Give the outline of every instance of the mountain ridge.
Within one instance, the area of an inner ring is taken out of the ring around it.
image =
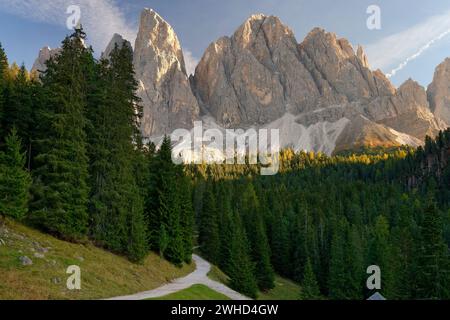
[[[299,142],[293,144],[303,148],[301,141],[317,141],[307,145],[313,151],[323,151],[324,140],[334,141],[334,150],[325,147],[327,153],[346,148],[360,148],[362,143],[371,146],[394,146],[406,141],[415,146],[424,142],[426,135],[435,136],[441,130],[445,129],[450,121],[450,87],[446,84],[450,78],[450,58],[437,67],[433,82],[427,90],[411,79],[396,88],[380,70],[372,70],[362,46],[354,48],[349,41],[321,28],[313,28],[301,42],[297,41],[292,30],[277,17],[260,14],[252,15],[230,36],[223,36],[209,45],[191,77],[187,76],[182,48],[174,30],[161,16],[151,9],[144,9],[141,14],[139,31],[135,43],[134,64],[144,111],[142,126],[143,135],[148,138],[159,137],[179,128],[192,129],[194,121],[211,116],[219,128],[254,128],[273,127],[275,123],[279,123],[280,136],[287,138],[280,145],[285,146],[294,142],[288,134],[295,131]],[[328,132],[325,127],[339,123],[338,127],[345,122],[347,126],[340,132],[346,136],[335,137],[335,131]],[[287,121],[279,121],[288,114],[294,115],[295,121],[289,123],[297,129],[285,127]],[[301,134],[313,134],[303,138]],[[299,129],[296,123],[306,130]]]

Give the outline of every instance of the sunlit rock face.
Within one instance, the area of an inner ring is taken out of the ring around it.
[[[433,81],[428,88],[428,98],[430,102],[430,106],[435,115],[445,121],[446,125],[450,127],[450,58],[448,58],[436,68],[434,76]]]
[[[178,128],[192,128],[193,122],[199,115],[199,109],[197,101],[192,93],[186,71],[182,50],[178,38],[170,25],[154,11],[146,8],[141,14],[139,30],[135,44],[134,53],[134,64],[136,76],[139,83],[138,95],[142,100],[142,105],[144,109],[144,116],[142,122],[142,132],[145,137],[167,134]]]

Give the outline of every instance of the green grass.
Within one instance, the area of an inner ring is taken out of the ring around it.
[[[187,289],[162,297],[153,299],[148,300],[231,300],[226,296],[217,292],[204,285],[196,284]]]
[[[275,276],[275,288],[266,292],[258,292],[258,300],[300,300],[300,295],[301,287],[296,283],[290,280],[283,278],[279,276]],[[226,285],[229,281],[229,277],[216,266],[212,266],[211,270],[208,274],[208,277],[213,280],[220,282]]]
[[[299,300],[300,292],[301,291],[300,286],[296,283],[290,280],[277,276],[276,275],[275,282],[275,288],[267,292],[260,292],[258,295],[258,300]]]
[[[221,283],[227,285],[227,284],[229,281],[229,277],[216,266],[213,265],[211,268],[210,272],[207,275],[210,279]]]
[[[186,265],[181,268],[176,267],[152,253],[148,256],[142,264],[135,264],[122,257],[96,247],[90,243],[82,244],[76,244],[62,241],[51,236],[11,220],[6,220],[6,225],[0,228],[0,254],[0,299],[32,299],[36,300],[59,299],[98,299],[131,294],[156,288],[172,280],[186,275],[194,270],[194,265]],[[66,288],[67,275],[66,270],[71,265],[78,265],[81,269],[81,291],[71,291]],[[33,265],[23,267],[19,259],[22,255],[32,259]]]

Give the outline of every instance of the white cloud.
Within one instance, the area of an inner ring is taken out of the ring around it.
[[[388,72],[388,76],[393,76],[399,71],[406,67],[409,62],[419,57],[435,43],[442,39],[450,33],[450,11],[440,15],[434,16],[421,23],[411,27],[403,31],[384,38],[379,41],[367,46],[366,51],[372,66],[375,69],[381,69]]]
[[[81,9],[81,22],[88,36],[88,41],[93,47],[97,54],[104,50],[114,33],[119,33],[126,39],[133,43],[136,36],[137,30],[136,26],[127,23],[124,15],[114,0],[50,0],[46,1],[38,0],[0,0],[0,10],[34,21],[65,27],[66,21],[69,16],[66,12],[67,8],[71,5],[78,5]]]
[[[185,49],[183,50],[184,54],[184,58],[186,67],[187,74],[188,76],[195,73],[195,69],[199,62],[199,61],[200,60],[193,56],[193,55],[191,51],[187,49]]]

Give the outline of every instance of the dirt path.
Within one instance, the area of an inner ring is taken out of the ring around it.
[[[250,300],[249,298],[231,289],[223,284],[208,278],[207,275],[211,268],[211,264],[199,256],[193,254],[193,259],[196,264],[196,270],[185,277],[177,279],[168,284],[152,290],[131,295],[112,298],[107,300],[142,300],[160,297],[168,295],[188,288],[195,284],[202,284],[214,290],[227,296],[233,300]]]

